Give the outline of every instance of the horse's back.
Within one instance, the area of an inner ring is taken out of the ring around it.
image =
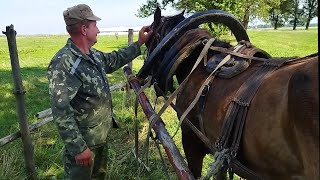
[[[268,78],[261,85],[251,104],[250,110],[248,114],[243,140],[244,144],[244,152],[246,157],[253,168],[257,168],[256,171],[260,171],[270,170],[265,174],[276,174],[271,178],[278,179],[291,179],[299,176],[303,179],[313,179],[318,178],[319,158],[319,112],[318,59],[315,59],[308,62],[285,66],[276,71]]]

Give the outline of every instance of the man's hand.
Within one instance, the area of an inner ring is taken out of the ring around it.
[[[143,26],[139,32],[138,42],[139,46],[143,45],[144,43],[148,41],[148,40],[152,34],[153,32],[151,28],[149,27],[151,26]]]
[[[80,153],[75,156],[75,160],[77,165],[88,167],[92,165],[93,161],[93,158],[91,150],[88,147],[87,149]]]

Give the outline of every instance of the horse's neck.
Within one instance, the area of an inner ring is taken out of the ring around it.
[[[186,56],[182,54],[186,51],[190,50],[192,46],[200,42],[204,39],[208,39],[212,38],[211,33],[206,30],[199,28],[195,28],[197,29],[192,29],[184,33],[176,42],[171,48],[178,52],[175,58],[179,57],[177,55],[182,56]],[[183,59],[178,61],[179,62],[170,63],[173,64],[178,63],[175,73],[179,84],[187,77],[195,63],[202,49],[198,44],[195,49],[193,49],[191,54]],[[178,59],[173,59],[169,61],[175,61]]]
[[[190,73],[192,69],[194,66],[195,62],[197,59],[199,53],[194,52],[182,63],[180,65],[176,71],[176,77],[179,84],[181,84],[186,78]],[[204,67],[203,63],[200,63],[195,71],[205,71],[205,67]],[[202,72],[205,73],[207,72]]]

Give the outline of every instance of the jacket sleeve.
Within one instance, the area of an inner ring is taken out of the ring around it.
[[[74,98],[78,90],[82,83],[76,76],[70,73],[70,63],[66,63],[68,57],[65,56],[58,58],[59,63],[55,65],[50,63],[48,70],[49,88],[52,112],[54,120],[60,136],[64,144],[67,151],[73,156],[74,156],[84,151],[87,147],[87,146],[80,132],[76,122],[74,118],[74,111],[71,105],[70,106],[70,101]]]
[[[135,42],[130,45],[130,46],[120,49],[116,51],[112,51],[111,53],[105,53],[101,52],[104,57],[104,61],[102,63],[103,68],[105,69],[106,73],[111,73],[120,68],[126,64],[130,62],[142,53],[139,46],[137,42]]]

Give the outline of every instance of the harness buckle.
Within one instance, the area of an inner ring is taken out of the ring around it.
[[[235,158],[237,156],[237,152],[235,151],[231,151],[230,155],[231,155],[232,158]]]
[[[203,45],[205,46],[208,41],[208,39],[204,39],[202,42]]]
[[[215,143],[215,147],[217,151],[221,151],[222,150],[222,146],[219,141],[221,140],[217,139],[217,141]]]
[[[204,89],[202,91],[201,96],[206,96],[208,94],[210,87],[210,85],[205,85]]]

